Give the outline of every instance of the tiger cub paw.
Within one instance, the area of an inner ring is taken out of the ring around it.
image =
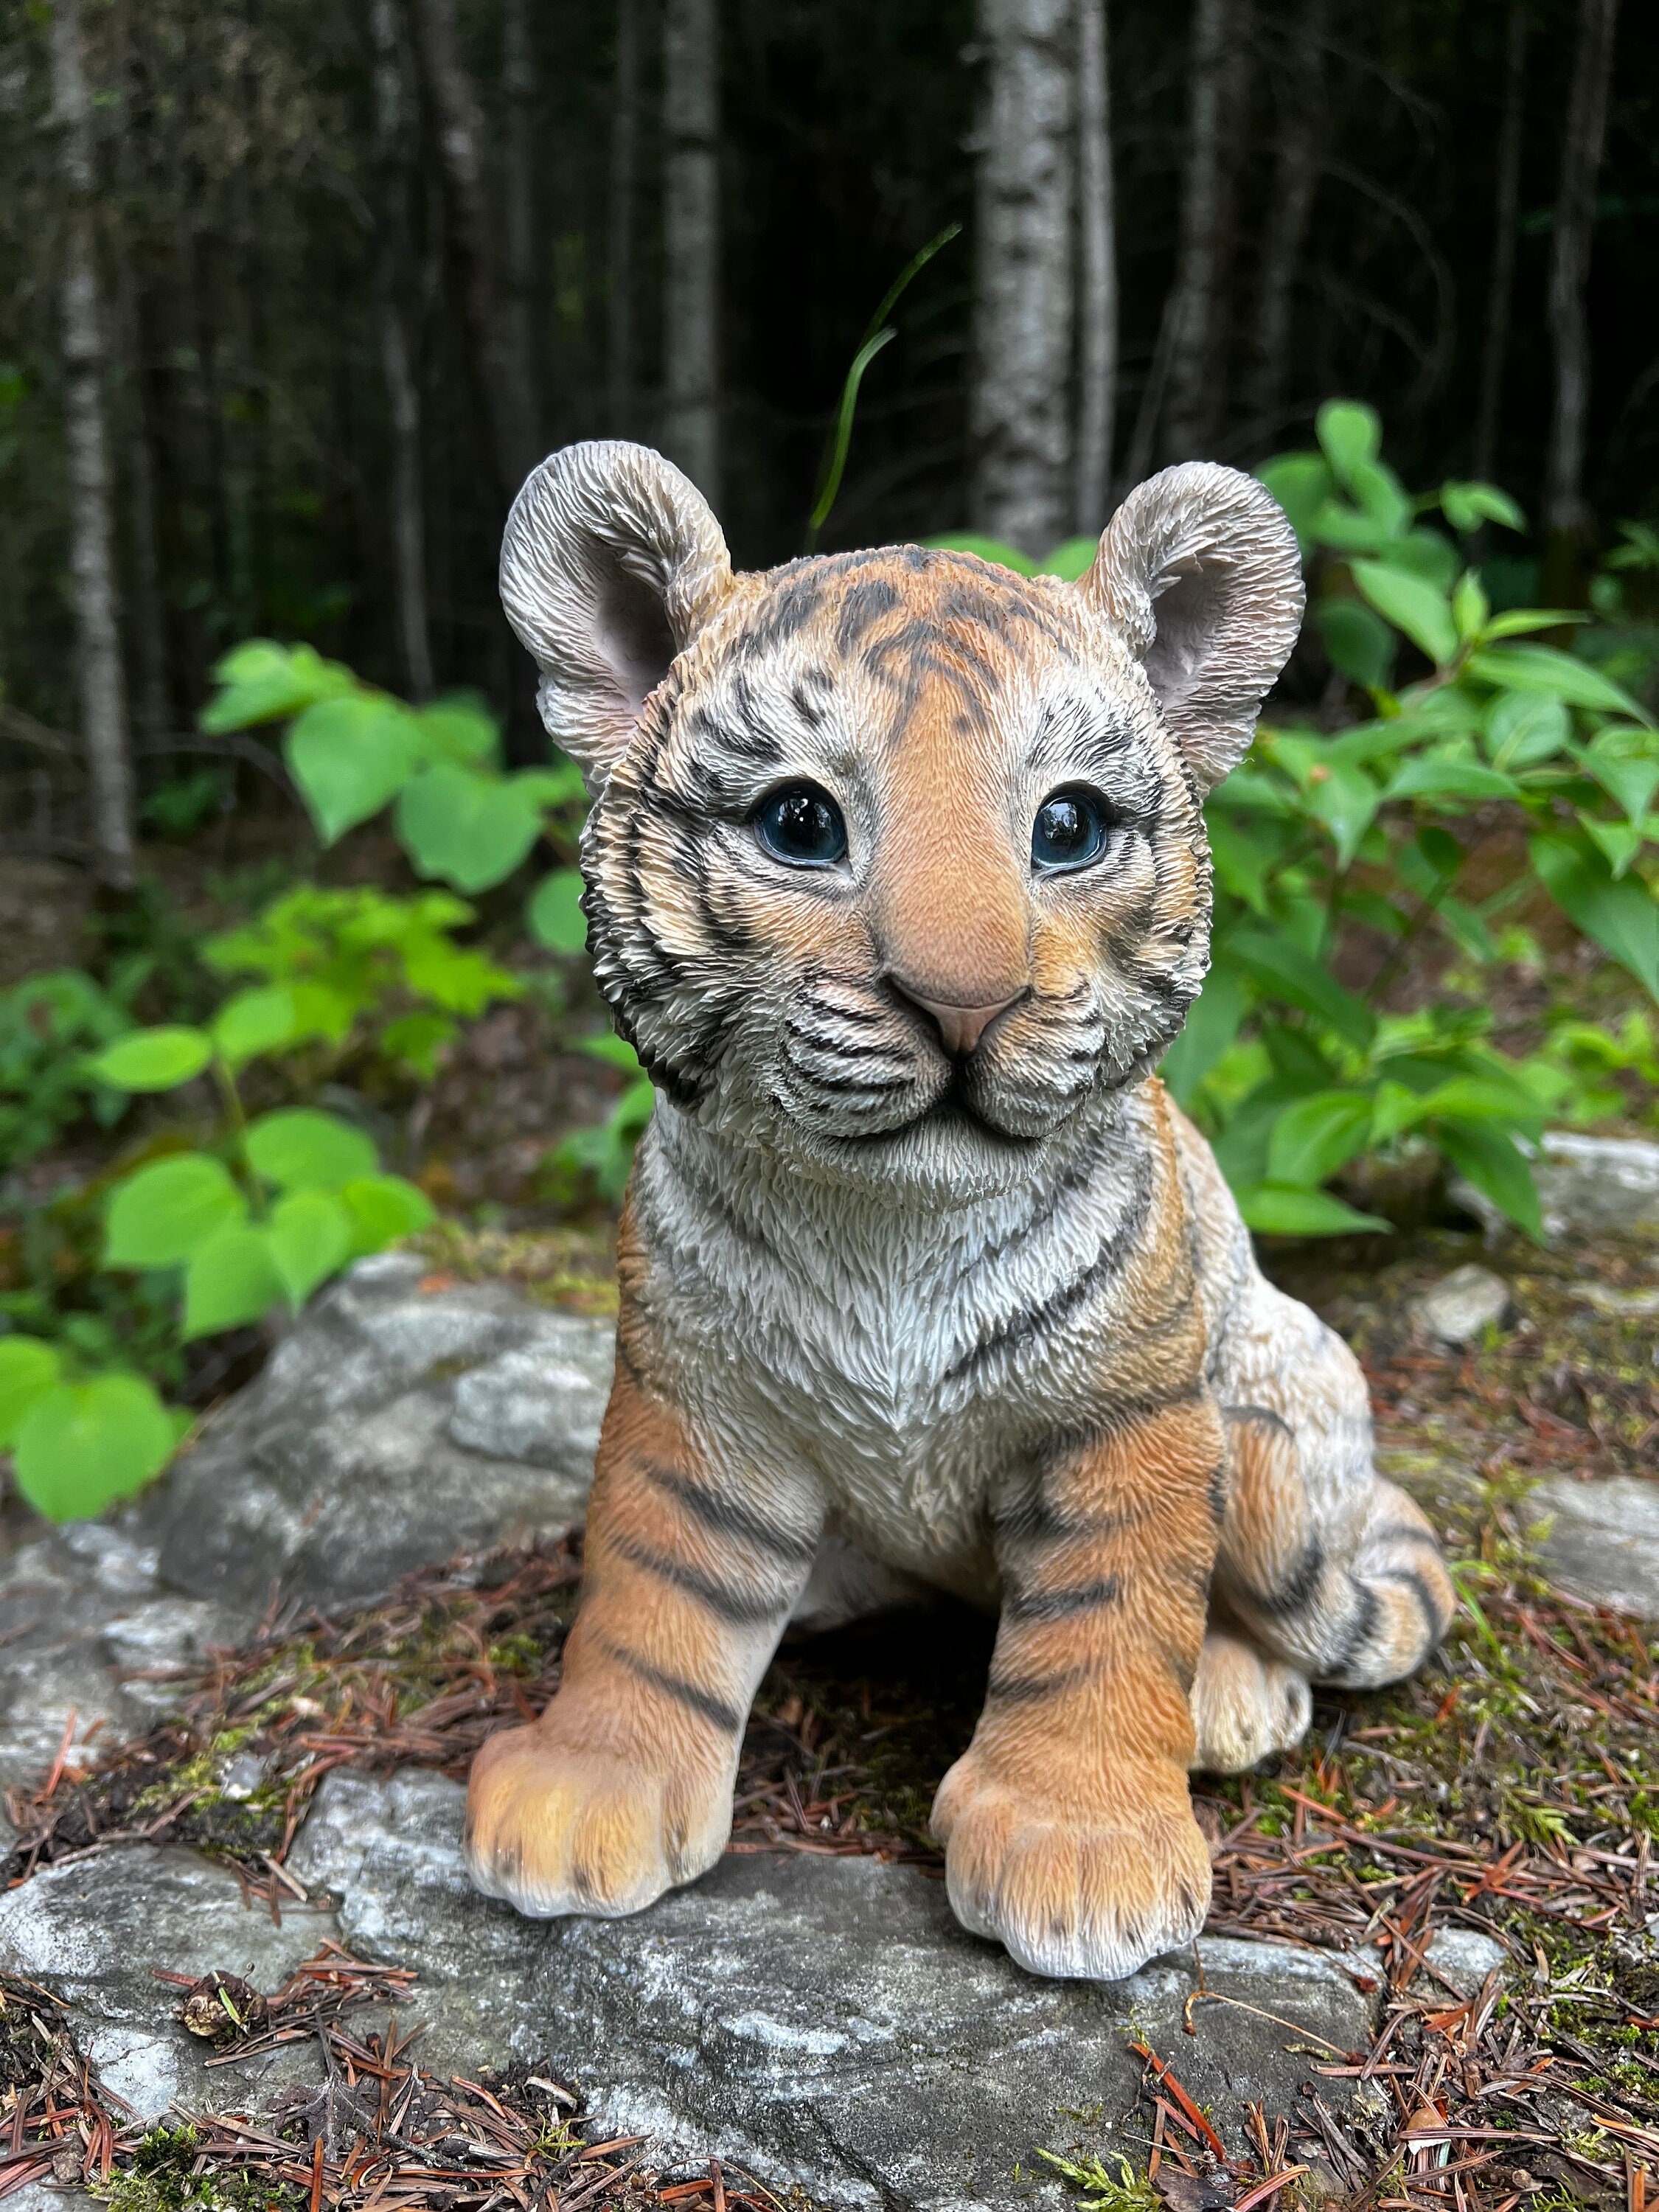
[[[655,1776],[637,1758],[562,1745],[545,1720],[534,1726],[509,1729],[488,1739],[475,1757],[469,1784],[464,1856],[477,1888],[537,1918],[574,1914],[617,1918],[641,1911],[669,1889],[695,1879],[717,1861],[730,1832],[730,1790],[700,1790],[684,1777]]]
[[[1265,1759],[1291,1749],[1301,1741],[1311,1720],[1311,1691],[1305,1677],[1285,1663],[1264,1656],[1245,1639],[1214,1630],[1206,1635],[1191,1696],[1196,1743],[1191,1764],[1193,1770],[1226,1774],[1246,1771]]]
[[[1133,1973],[1150,1959],[1190,1942],[1201,1929],[1211,1895],[1210,1857],[1177,1770],[1148,1785],[1139,1803],[1133,1788],[1123,1787],[1110,1805],[1084,1811],[1047,1805],[987,1774],[971,1750],[944,1778],[933,1812],[933,1832],[946,1845],[946,1887],[956,1917],[969,1931],[1001,1942],[1016,1961],[1033,1974],[1115,1981]]]

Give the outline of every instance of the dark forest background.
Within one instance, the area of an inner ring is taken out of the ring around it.
[[[216,658],[248,635],[306,640],[401,690],[472,684],[523,715],[524,677],[494,599],[495,549],[516,469],[568,439],[621,434],[679,447],[714,495],[740,563],[771,563],[799,550],[824,438],[850,358],[882,292],[915,250],[952,221],[964,225],[904,295],[896,340],[870,367],[827,547],[1000,525],[981,463],[987,255],[1011,250],[987,233],[997,57],[1076,31],[1054,0],[102,0],[71,11],[86,96],[78,185],[63,76],[65,8],[13,3],[0,30],[0,667],[6,707],[50,732],[77,726],[63,285],[78,222],[89,227],[99,321],[91,374],[104,401],[119,642],[142,784],[198,712]],[[1659,474],[1659,10],[1599,0],[1109,0],[1105,10],[1116,390],[1109,484],[1191,449],[1246,465],[1306,438],[1316,404],[1334,393],[1370,400],[1407,483],[1490,473],[1540,517],[1564,337],[1549,292],[1586,40],[1613,41],[1580,299],[1589,376],[1576,554],[1552,580],[1569,593],[1614,520],[1652,514]],[[714,284],[713,390],[668,389],[689,281]],[[1171,368],[1171,301],[1199,254],[1212,281],[1182,407]],[[1092,265],[1082,253],[1068,329],[1075,404]],[[1088,122],[1050,118],[1046,156]]]

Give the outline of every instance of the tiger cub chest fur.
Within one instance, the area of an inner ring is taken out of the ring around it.
[[[1203,1357],[1178,1175],[1158,1103],[1140,1090],[1106,1103],[1040,1182],[966,1208],[928,1209],[884,1203],[865,1189],[801,1180],[708,1134],[672,1108],[659,1110],[636,1164],[624,1272],[652,1366],[672,1396],[741,1459],[811,1470],[822,1482],[831,1526],[887,1565],[978,1596],[986,1584],[990,1517],[1037,1480],[1041,1452],[1055,1434],[1103,1419],[1156,1364],[1160,1388],[1170,1387],[1170,1334],[1186,1335],[1188,1370]]]

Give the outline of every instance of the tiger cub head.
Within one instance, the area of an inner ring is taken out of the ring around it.
[[[908,546],[798,560],[765,574],[734,574],[714,516],[686,477],[647,448],[599,441],[560,451],[530,476],[508,519],[501,569],[506,611],[539,667],[539,710],[553,738],[583,765],[593,801],[581,848],[591,953],[617,1023],[663,1093],[707,1128],[769,1150],[805,1173],[961,1200],[1028,1180],[1103,1101],[1152,1067],[1179,1030],[1207,967],[1212,890],[1201,799],[1241,756],[1297,632],[1304,598],[1295,538],[1277,504],[1253,479],[1209,464],[1176,467],[1141,485],[1119,508],[1081,582],[1021,576],[963,553]]]

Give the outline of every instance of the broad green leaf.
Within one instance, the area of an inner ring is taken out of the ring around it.
[[[518,788],[543,809],[550,811],[586,801],[586,787],[581,770],[574,763],[567,761],[556,767],[520,770],[513,780]]]
[[[280,1050],[295,1041],[299,1026],[295,991],[282,986],[271,985],[245,989],[226,1002],[213,1020],[212,1041],[222,1059],[234,1070],[260,1054]]]
[[[82,1383],[60,1384],[36,1401],[21,1423],[13,1450],[18,1486],[31,1505],[51,1519],[63,1521],[94,1516],[118,1498],[130,1495],[159,1473],[173,1454],[177,1433],[174,1422],[149,1383],[131,1375],[108,1375]]]
[[[413,711],[418,744],[426,758],[444,758],[465,763],[487,764],[494,762],[500,742],[496,722],[481,701],[461,693],[430,702]]]
[[[1541,1133],[1542,1115],[1536,1101],[1519,1084],[1500,1080],[1495,1077],[1458,1076],[1419,1097],[1419,1119],[1451,1119],[1461,1122],[1480,1123],[1520,1131],[1535,1139]]]
[[[1316,605],[1315,614],[1322,642],[1332,664],[1352,680],[1370,690],[1382,690],[1389,682],[1396,651],[1395,639],[1389,626],[1371,609],[1352,599],[1323,599]]]
[[[1557,904],[1577,927],[1635,975],[1655,999],[1659,1000],[1659,906],[1641,878],[1628,874],[1618,880],[1603,854],[1587,844],[1576,843],[1554,834],[1539,833],[1529,841],[1533,863]]]
[[[1337,846],[1338,866],[1345,870],[1351,865],[1363,836],[1375,817],[1382,795],[1377,785],[1363,769],[1342,763],[1326,763],[1310,777],[1306,794],[1308,812],[1328,829]]]
[[[1646,732],[1607,728],[1590,744],[1578,750],[1577,758],[1634,823],[1641,818],[1659,785],[1659,757],[1656,757],[1651,738]]]
[[[33,1404],[57,1384],[62,1373],[62,1357],[54,1347],[33,1337],[11,1334],[0,1338],[0,1449],[12,1443],[20,1422]]]
[[[357,1012],[355,1000],[344,993],[318,983],[297,982],[291,988],[296,1038],[319,1038],[330,1043],[341,1043],[349,1033]]]
[[[1158,1071],[1179,1103],[1185,1107],[1191,1103],[1201,1082],[1236,1040],[1246,1007],[1245,994],[1237,975],[1230,968],[1212,968],[1179,1034],[1164,1056]]]
[[[416,1185],[396,1176],[383,1175],[356,1178],[343,1186],[339,1196],[350,1218],[352,1256],[375,1252],[429,1225],[436,1217],[432,1203]]]
[[[211,1236],[245,1219],[246,1203],[220,1160],[204,1153],[191,1153],[158,1161],[141,1169],[114,1188],[108,1205],[104,1265],[110,1267],[149,1269],[181,1264]]]
[[[173,1089],[200,1073],[212,1059],[212,1040],[200,1030],[181,1026],[167,1026],[136,1030],[119,1039],[88,1063],[89,1072],[100,1080],[128,1091],[151,1092]]]
[[[1485,719],[1486,742],[1494,767],[1511,773],[1557,756],[1569,744],[1573,732],[1566,708],[1555,696],[1504,691],[1492,700]]]
[[[626,1135],[635,1135],[646,1127],[654,1109],[656,1095],[654,1086],[647,1078],[642,1077],[625,1090],[617,1102],[609,1118],[609,1127]]]
[[[1322,1020],[1361,1048],[1368,1047],[1375,1030],[1375,1018],[1368,1007],[1339,984],[1325,965],[1283,935],[1248,934],[1232,939],[1233,955],[1262,990]]]
[[[588,1036],[580,1041],[580,1050],[635,1074],[641,1072],[640,1062],[633,1047],[623,1038],[608,1030]]]
[[[491,779],[452,763],[440,763],[415,775],[400,793],[396,812],[397,830],[419,873],[447,880],[463,892],[477,892],[504,880],[523,860],[542,830],[542,810],[535,794],[515,780]]]
[[[1436,665],[1444,667],[1455,659],[1459,645],[1457,628],[1446,594],[1425,580],[1381,561],[1356,561],[1352,567],[1357,585],[1376,611],[1409,638]]]
[[[389,1023],[380,1033],[377,1047],[383,1056],[404,1063],[425,1080],[430,1080],[436,1072],[439,1053],[459,1034],[459,1025],[447,1015],[428,1012],[413,1012]]]
[[[543,879],[530,900],[526,914],[533,936],[547,948],[567,957],[583,951],[586,940],[586,921],[580,905],[584,882],[578,869],[569,868],[553,871]]]
[[[1480,481],[1447,482],[1441,489],[1440,504],[1448,521],[1462,535],[1474,532],[1484,521],[1492,521],[1516,532],[1525,530],[1525,516],[1514,500],[1497,487]]]
[[[1322,1183],[1367,1146],[1371,1125],[1371,1104],[1367,1095],[1352,1091],[1328,1091],[1298,1100],[1285,1108],[1273,1125],[1267,1155],[1267,1181],[1273,1184],[1311,1188]]]
[[[1592,618],[1588,614],[1576,611],[1516,608],[1505,610],[1491,618],[1486,626],[1486,637],[1488,641],[1496,641],[1512,636],[1587,622]]]
[[[1021,574],[1030,575],[1037,573],[1035,561],[1011,544],[975,532],[938,534],[924,541],[929,547],[969,553]]]
[[[362,694],[325,701],[307,708],[289,732],[285,745],[286,762],[325,844],[332,844],[345,830],[373,817],[401,791],[417,765],[419,745],[416,726],[408,710],[390,698]]]
[[[1551,695],[1571,706],[1627,715],[1646,724],[1650,718],[1634,699],[1591,664],[1548,647],[1500,645],[1475,652],[1467,664],[1469,674],[1508,690]]]
[[[1277,456],[1257,467],[1255,476],[1279,503],[1291,525],[1304,559],[1314,544],[1312,527],[1316,515],[1332,498],[1335,483],[1328,464],[1317,453],[1304,452]]]
[[[1595,818],[1577,809],[1577,817],[1583,828],[1606,858],[1615,879],[1623,878],[1647,842],[1659,836],[1659,817],[1650,815],[1638,822],[1626,820],[1608,822]]]
[[[1388,1232],[1393,1225],[1383,1218],[1357,1211],[1326,1192],[1261,1183],[1236,1193],[1242,1216],[1252,1231],[1291,1237],[1327,1237],[1361,1231]]]
[[[186,1266],[182,1335],[186,1341],[234,1326],[259,1320],[273,1306],[287,1299],[287,1285],[275,1260],[265,1231],[247,1224],[223,1229],[196,1249]]]
[[[1276,842],[1261,837],[1218,811],[1207,818],[1209,842],[1217,881],[1224,889],[1263,917],[1267,913],[1267,876],[1278,852]]]
[[[356,679],[343,665],[323,659],[308,645],[288,647],[257,639],[237,647],[216,665],[213,676],[222,689],[200,715],[200,726],[205,732],[218,734],[296,714],[322,699],[349,694],[356,690]]]
[[[1330,399],[1320,408],[1316,422],[1316,434],[1333,471],[1343,483],[1351,484],[1356,471],[1378,459],[1382,441],[1381,421],[1375,410],[1362,403]]]
[[[1092,565],[1099,550],[1099,541],[1095,537],[1078,536],[1066,540],[1050,550],[1038,565],[1037,574],[1053,575],[1065,581],[1077,581],[1085,575]]]
[[[379,1164],[374,1145],[361,1129],[333,1115],[313,1109],[289,1109],[270,1112],[256,1120],[246,1131],[246,1146],[249,1160],[261,1177],[285,1190],[305,1188],[334,1191],[350,1180],[374,1174]]]
[[[1437,1127],[1437,1140],[1443,1153],[1462,1176],[1536,1243],[1543,1242],[1539,1199],[1530,1165],[1511,1137],[1500,1128],[1481,1123],[1444,1121]]]
[[[1451,757],[1431,754],[1406,761],[1391,781],[1383,795],[1389,802],[1409,797],[1516,797],[1518,789],[1510,776],[1466,756]]]
[[[1388,545],[1380,556],[1386,566],[1407,572],[1431,585],[1449,599],[1462,568],[1455,548],[1440,531],[1419,526]]]
[[[337,1272],[350,1252],[354,1225],[350,1212],[340,1198],[313,1188],[289,1193],[273,1208],[266,1231],[269,1252],[291,1304],[296,1310],[319,1285]]]
[[[1490,603],[1476,570],[1468,569],[1459,579],[1452,596],[1452,611],[1460,640],[1466,643],[1471,642],[1481,635],[1490,614]]]

